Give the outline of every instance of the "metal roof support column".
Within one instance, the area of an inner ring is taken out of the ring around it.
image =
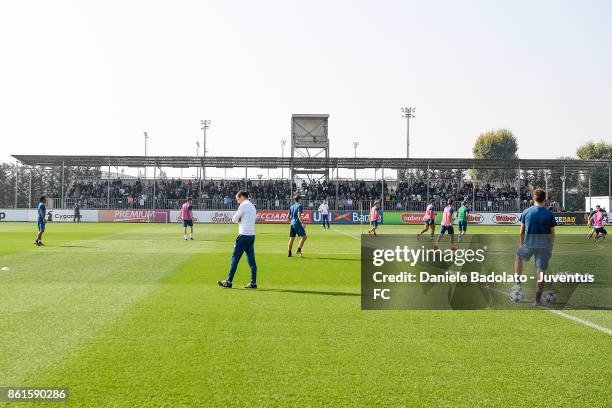
[[[428,203],[430,199],[429,186],[430,178],[429,180],[430,167],[429,162],[427,166],[426,183],[427,183],[426,190],[426,200]]]
[[[62,164],[61,184],[61,208],[64,208],[65,206],[64,183],[65,185],[65,162],[63,159]]]
[[[19,164],[19,160],[16,161],[15,172],[15,183],[14,208],[17,208],[18,206],[18,184]]]
[[[111,208],[110,207],[110,178],[111,166],[110,157],[108,160],[108,164],[107,183],[107,209]]]

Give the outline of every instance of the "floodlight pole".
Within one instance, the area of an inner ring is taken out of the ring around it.
[[[203,155],[202,157],[206,158],[207,148],[207,130],[210,126],[211,122],[211,120],[201,120],[201,129],[203,132]],[[202,179],[206,179],[206,168],[207,167],[203,166],[202,171]]]
[[[281,145],[281,179],[285,178],[284,177],[284,168],[283,164],[284,160],[284,149],[286,144],[286,140],[284,139],[280,141]]]
[[[407,126],[406,129],[406,157],[410,159],[410,148],[409,127],[410,119],[415,117],[414,115],[416,108],[412,107],[402,107],[401,109],[402,113],[402,117],[406,119]]]

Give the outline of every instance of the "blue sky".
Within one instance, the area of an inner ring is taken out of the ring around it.
[[[526,1],[501,2],[497,1],[216,1],[113,1],[95,2],[59,1],[3,2],[0,15],[0,139],[0,161],[12,153],[61,154],[143,154],[143,130],[150,132],[150,154],[195,154],[200,119],[212,119],[208,149],[210,155],[280,155],[280,139],[288,139],[291,113],[330,113],[331,155],[352,156],[352,140],[360,141],[358,156],[404,156],[405,122],[400,115],[401,105],[417,107],[411,130],[412,157],[469,157],[474,139],[484,130],[508,127],[518,136],[520,158],[550,158],[574,154],[576,147],[589,140],[612,140],[609,120],[612,110],[612,2]]]

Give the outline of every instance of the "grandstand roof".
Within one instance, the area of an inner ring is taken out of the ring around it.
[[[305,169],[312,168],[327,168],[358,169],[373,168],[406,169],[422,168],[443,169],[497,169],[504,168],[543,169],[564,168],[578,170],[584,170],[609,166],[611,162],[602,160],[540,159],[517,159],[513,160],[497,159],[449,158],[368,158],[336,157],[332,158],[316,157],[296,157],[292,159],[288,157],[245,157],[211,156],[204,157],[192,156],[84,156],[62,155],[11,155],[25,165],[34,166],[73,166],[96,167],[112,166],[125,167],[154,167],[179,168],[198,167],[221,168],[246,167],[253,168],[266,168],[297,167]]]

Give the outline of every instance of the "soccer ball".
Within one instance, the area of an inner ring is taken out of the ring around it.
[[[556,302],[556,296],[554,292],[552,291],[546,291],[542,294],[542,298],[545,302],[553,304]]]
[[[511,290],[509,294],[509,298],[514,302],[521,302],[525,297],[524,293],[521,287],[519,286],[514,286]]]

